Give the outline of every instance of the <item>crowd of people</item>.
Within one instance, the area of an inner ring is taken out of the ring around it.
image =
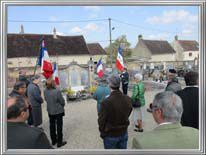
[[[47,108],[50,126],[50,135],[52,143],[50,143],[48,139],[41,126],[42,124],[42,107],[43,99],[41,95],[41,91],[38,85],[40,81],[40,75],[35,75],[28,80],[26,77],[25,72],[20,72],[19,80],[15,83],[13,89],[9,95],[7,103],[7,148],[10,149],[52,149],[55,144],[58,148],[66,144],[67,142],[63,140],[63,123],[64,109],[65,101],[60,91],[61,90],[56,89],[55,83],[52,78],[47,79],[46,83],[46,87],[44,93],[45,100],[47,104]]]
[[[142,80],[144,76],[139,73],[134,75],[135,83],[132,89],[132,95],[130,98],[127,94],[129,79],[126,67],[121,75],[113,75],[108,78],[107,84],[110,88],[111,92],[109,96],[105,97],[99,104],[98,100],[98,107],[102,107],[98,111],[98,120],[100,135],[103,140],[105,150],[106,149],[127,149],[128,133],[127,129],[130,123],[129,120],[130,114],[133,113],[134,131],[143,133],[137,136],[133,139],[132,148],[136,149],[197,149],[199,144],[199,130],[199,102],[198,91],[199,93],[198,84],[198,73],[191,71],[185,74],[185,80],[186,86],[183,90],[180,83],[178,81],[176,69],[169,69],[167,74],[168,82],[164,92],[157,93],[147,111],[152,113],[153,118],[158,125],[155,129],[150,132],[144,132],[144,120],[146,99],[144,94],[146,89]],[[122,82],[122,91],[120,91],[121,84]],[[98,96],[102,96],[101,92]],[[95,95],[97,95],[95,91]]]
[[[103,141],[104,149],[127,149],[128,135],[128,127],[130,124],[129,116],[133,113],[134,128],[134,132],[141,132],[133,138],[132,149],[198,149],[199,118],[198,73],[192,71],[185,74],[185,79],[186,87],[183,89],[176,76],[176,72],[173,68],[168,71],[168,83],[164,91],[155,95],[153,101],[147,109],[152,115],[155,122],[159,125],[153,130],[148,132],[144,132],[145,110],[146,99],[144,94],[146,90],[142,80],[144,76],[139,73],[134,75],[135,83],[132,89],[132,95],[128,96],[129,75],[126,68],[125,68],[121,75],[113,74],[108,77],[104,76],[98,79],[98,86],[92,97],[97,100],[97,105],[98,121],[100,136]],[[56,88],[55,81],[51,78],[47,79],[44,91],[44,98],[46,102],[50,128],[50,141],[41,126],[42,124],[42,107],[43,99],[41,95],[41,91],[38,85],[40,81],[40,75],[34,75],[29,81],[25,76],[25,72],[21,72],[19,79],[15,84],[7,100],[7,149],[53,149],[55,145],[59,147],[66,145],[68,143],[63,140],[63,118],[65,114],[64,108],[65,102],[60,90]]]

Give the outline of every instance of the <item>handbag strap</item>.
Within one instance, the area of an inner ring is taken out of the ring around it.
[[[136,99],[138,95],[139,97],[139,85],[137,83],[137,88],[138,92],[136,96]]]

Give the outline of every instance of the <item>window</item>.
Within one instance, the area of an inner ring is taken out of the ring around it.
[[[192,56],[192,53],[189,53],[189,56]]]

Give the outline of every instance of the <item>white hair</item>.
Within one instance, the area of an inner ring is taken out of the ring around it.
[[[138,73],[136,75],[135,73],[135,77],[134,75],[135,79],[136,79],[140,81],[141,81],[143,77],[142,74]]]
[[[153,106],[157,107],[162,109],[163,115],[165,121],[178,122],[180,122],[183,111],[182,101],[181,98],[171,91],[167,91],[163,92],[156,94],[154,99],[153,102]]]

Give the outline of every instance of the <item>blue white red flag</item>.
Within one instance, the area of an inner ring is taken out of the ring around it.
[[[51,61],[50,61],[48,53],[45,46],[45,41],[43,38],[41,42],[40,57],[39,55],[38,65],[42,66],[41,67],[41,71],[45,78],[48,79],[53,74],[53,70]]]
[[[97,71],[98,77],[102,78],[100,77],[102,77],[104,73],[103,70],[102,58],[100,58],[97,64]]]
[[[120,48],[119,46],[118,51],[116,62],[116,67],[119,71],[123,71],[124,70],[124,66],[123,55],[121,47]]]
[[[58,65],[57,67],[56,62],[53,66],[53,80],[55,81],[56,85],[59,85],[60,84],[59,80],[58,71]]]

